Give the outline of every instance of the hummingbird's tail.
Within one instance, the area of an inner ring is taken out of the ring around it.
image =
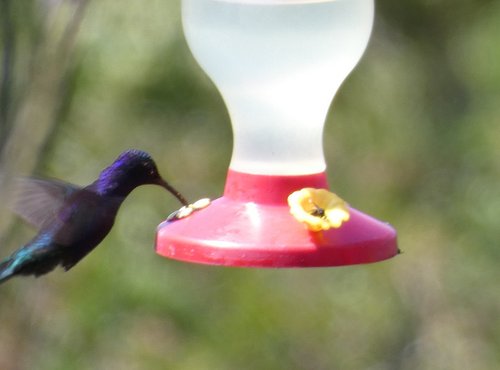
[[[0,262],[0,284],[8,280],[14,276],[15,272],[13,266],[13,260],[12,258],[8,258]]]

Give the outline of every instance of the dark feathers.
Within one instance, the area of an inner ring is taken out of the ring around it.
[[[176,196],[184,205],[188,202],[161,177],[153,160],[147,153],[136,150],[130,150],[121,154],[110,166],[103,170],[96,181],[84,188],[57,180],[25,178],[17,182],[18,195],[11,208],[22,218],[39,229],[38,234],[31,241],[0,263],[0,283],[18,275],[42,275],[49,272],[59,265],[69,270],[99,244],[104,239],[111,229],[120,206],[128,194],[138,186],[148,184],[160,185]]]

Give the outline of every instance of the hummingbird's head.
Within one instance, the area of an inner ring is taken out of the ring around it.
[[[165,181],[160,175],[155,162],[149,154],[143,151],[137,150],[127,150],[121,154],[109,167],[102,171],[96,184],[98,192],[118,196],[126,196],[134,189],[139,186],[149,184],[155,184],[163,187],[173,194],[182,204],[187,205],[188,203],[182,195]]]

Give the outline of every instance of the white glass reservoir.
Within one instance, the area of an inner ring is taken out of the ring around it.
[[[298,175],[324,172],[325,168],[322,141],[323,126],[332,99],[340,85],[362,56],[369,39],[373,22],[374,4],[371,0],[183,0],[183,25],[187,41],[196,59],[221,92],[231,117],[234,137],[233,154],[229,169],[245,173],[272,175]]]

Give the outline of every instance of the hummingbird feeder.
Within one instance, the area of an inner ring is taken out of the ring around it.
[[[234,145],[223,196],[182,218],[164,221],[157,229],[156,252],[163,256],[184,261],[207,264],[248,267],[308,267],[335,266],[375,262],[391,258],[398,253],[395,230],[390,226],[354,209],[329,190],[322,144],[323,125],[333,96],[363,54],[370,36],[374,14],[374,0],[182,0],[182,18],[185,35],[193,55],[221,92],[230,114],[234,137]]]

